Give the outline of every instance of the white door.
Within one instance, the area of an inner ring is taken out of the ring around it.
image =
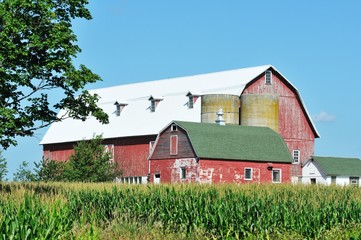
[[[160,182],[160,173],[156,173],[154,176],[154,184],[159,184]]]

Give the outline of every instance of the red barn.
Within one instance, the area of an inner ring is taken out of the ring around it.
[[[301,174],[300,164],[314,154],[314,141],[319,135],[309,115],[298,91],[280,72],[270,65],[176,78],[115,86],[91,91],[101,97],[99,104],[110,116],[108,125],[103,125],[99,123],[92,117],[84,121],[69,119],[51,125],[41,142],[45,158],[63,161],[68,159],[73,150],[73,145],[78,141],[91,138],[96,134],[102,134],[107,149],[113,153],[114,161],[118,162],[124,173],[123,181],[129,182],[144,183],[149,172],[149,166],[148,157],[158,133],[172,120],[208,123],[214,123],[217,117],[216,113],[221,107],[224,112],[224,119],[227,125],[258,126],[268,127],[279,133],[284,140],[294,160],[291,169],[292,181],[296,180]],[[59,114],[66,115],[66,110],[62,110]]]
[[[155,183],[165,182],[172,183],[189,183],[193,182],[206,183],[222,183],[226,182],[241,183],[278,183],[291,181],[291,167],[292,159],[288,149],[285,143],[280,135],[267,127],[259,127],[232,125],[221,125],[210,123],[198,123],[174,121],[161,131],[157,138],[154,148],[149,158],[150,164],[150,180]]]

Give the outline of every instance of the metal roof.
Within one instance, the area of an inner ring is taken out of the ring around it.
[[[104,139],[131,136],[155,135],[166,125],[173,120],[197,122],[201,122],[201,107],[200,101],[196,101],[193,108],[188,108],[187,104],[188,100],[187,93],[194,92],[201,95],[208,94],[228,94],[240,96],[244,90],[245,86],[265,71],[271,67],[278,72],[275,68],[270,65],[260,66],[205,74],[136,83],[92,90],[91,93],[97,93],[101,98],[98,104],[109,116],[109,124],[103,125],[97,121],[94,117],[89,117],[86,121],[76,120],[69,118],[61,122],[56,122],[51,125],[40,143],[41,144],[48,144],[66,142],[72,142],[86,139],[90,139],[96,134],[102,134]],[[157,106],[154,112],[149,111],[150,103],[149,99],[151,96],[163,99]],[[128,103],[121,111],[120,116],[116,116],[114,104],[116,101],[120,103]],[[306,113],[317,136],[317,131],[313,124],[311,119],[306,110]],[[64,115],[65,111],[63,110],[59,112],[59,116]],[[299,97],[303,105],[302,100],[296,88],[295,89]]]

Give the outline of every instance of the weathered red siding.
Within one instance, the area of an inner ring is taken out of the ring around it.
[[[284,79],[273,71],[273,79],[272,84],[265,84],[265,76],[263,75],[251,83],[246,88],[243,93],[246,94],[275,94],[279,96],[279,108],[278,131],[283,138],[292,154],[293,150],[300,150],[300,162],[306,161],[310,156],[314,155],[314,143],[315,135],[309,121],[308,121],[305,110],[302,108],[300,100],[294,91],[293,87],[288,85],[281,79]],[[301,175],[301,169],[299,165],[293,167],[293,176]]]
[[[160,183],[188,183],[192,182],[207,183],[238,183],[242,184],[247,183],[272,183],[272,170],[268,169],[270,163],[262,162],[243,161],[223,160],[200,159],[198,163],[195,158],[189,158],[185,159],[172,159],[150,160],[151,182],[154,182],[154,174],[160,174]],[[291,180],[291,163],[272,163],[272,169],[281,169],[281,183],[289,183]],[[244,180],[244,174],[245,168],[252,168],[252,180]],[[186,179],[181,179],[181,168],[185,166],[187,174]]]
[[[185,183],[198,182],[199,170],[199,166],[197,162],[196,158],[185,158],[181,159],[170,159],[150,160],[150,182],[154,182],[154,174],[160,174],[160,183]],[[186,178],[184,179],[181,178],[181,168],[186,168]]]
[[[74,153],[73,147],[76,143],[72,142],[74,143],[65,143],[51,144],[43,145],[43,155],[44,159],[48,159],[60,161],[67,161],[70,156]]]
[[[196,157],[193,149],[191,145],[188,137],[186,133],[182,128],[178,127],[176,131],[172,131],[170,125],[168,128],[163,131],[160,135],[158,140],[157,141],[157,151],[154,151],[153,155],[149,158],[152,159],[173,159],[178,158],[176,159],[187,158],[192,158]],[[177,154],[173,155],[170,154],[170,137],[173,136],[178,136],[178,148]]]
[[[202,159],[199,161],[200,167],[200,172],[199,181],[202,183],[272,183],[272,170],[268,170],[269,163],[264,162],[242,161],[235,161]],[[288,183],[291,181],[291,177],[290,173],[291,169],[291,163],[272,163],[272,169],[281,169],[281,183]],[[253,177],[252,180],[244,180],[244,174],[245,168],[252,168]]]
[[[148,159],[150,151],[149,150],[149,145],[150,141],[154,141],[157,135],[151,135],[149,136],[131,137],[123,138],[105,139],[103,144],[107,145],[111,144],[114,145],[114,159],[119,165],[120,169],[123,169],[123,177],[134,176],[146,176],[148,173]],[[74,152],[73,147],[76,143],[61,143],[57,144],[49,144],[43,146],[43,156],[46,158],[59,161],[67,161]]]

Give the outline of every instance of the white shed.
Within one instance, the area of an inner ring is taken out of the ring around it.
[[[314,156],[302,165],[302,183],[311,184],[324,184],[328,185],[335,184],[344,186],[350,184],[360,186],[361,170],[361,160],[357,158],[349,158],[327,157],[322,157]]]

